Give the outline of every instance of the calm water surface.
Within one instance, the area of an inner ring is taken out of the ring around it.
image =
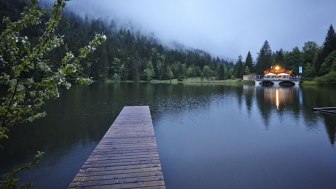
[[[334,146],[336,131],[336,115],[321,114],[312,111],[312,107],[329,106],[336,106],[336,89],[330,88],[267,88],[248,86],[194,85],[144,84],[128,84],[98,84],[88,87],[74,87],[68,91],[64,91],[59,99],[51,102],[46,106],[48,116],[29,125],[13,128],[10,139],[1,143],[3,148],[0,152],[0,173],[10,169],[31,159],[38,149],[46,153],[39,166],[21,175],[23,181],[34,181],[34,188],[66,188],[123,107],[127,105],[150,105],[167,189],[205,188],[256,189],[264,188],[273,189],[313,189],[317,188],[332,189],[336,188],[336,150]]]

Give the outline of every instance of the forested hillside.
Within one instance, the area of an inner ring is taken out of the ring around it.
[[[73,51],[87,42],[96,32],[103,33],[107,36],[107,42],[97,49],[95,57],[91,57],[89,63],[83,67],[87,75],[97,79],[107,79],[136,80],[166,79],[194,77],[207,76],[217,76],[217,69],[220,64],[224,64],[227,69],[234,66],[225,61],[218,59],[214,60],[209,54],[200,50],[170,49],[160,44],[154,37],[146,36],[137,31],[121,28],[113,21],[107,24],[100,20],[92,20],[86,19],[84,20],[73,14],[68,13],[64,19],[60,27],[60,34],[65,36],[66,47]],[[62,54],[62,49],[59,49],[51,59],[55,65],[58,59],[58,54]]]
[[[145,35],[139,31],[124,27],[118,24],[114,21],[103,21],[99,19],[82,18],[68,11],[67,11],[64,16],[59,28],[58,34],[64,35],[64,46],[56,49],[52,54],[49,60],[51,65],[58,65],[66,50],[77,52],[78,48],[88,43],[95,33],[104,33],[107,37],[107,42],[98,48],[94,57],[90,57],[88,62],[83,65],[83,71],[85,75],[91,77],[95,80],[104,80],[108,79],[119,80],[144,80],[148,81],[154,79],[162,80],[175,78],[180,79],[195,77],[223,79],[240,78],[245,74],[255,73],[260,74],[265,70],[274,65],[280,65],[288,69],[292,70],[294,74],[298,74],[298,67],[303,66],[303,76],[312,78],[318,76],[323,76],[336,69],[336,35],[333,26],[331,25],[326,36],[323,46],[319,46],[316,42],[310,41],[306,42],[302,48],[295,47],[290,51],[279,50],[273,51],[269,42],[265,41],[254,62],[252,55],[249,51],[244,59],[240,54],[236,63],[231,62],[212,56],[208,53],[201,50],[181,48],[169,48],[161,44],[159,40],[150,35]],[[24,6],[29,1],[17,0],[0,0],[0,17],[8,16],[11,20],[16,20]],[[34,41],[34,36],[39,36],[42,30],[36,29],[26,30],[26,34],[30,40]],[[3,31],[3,25],[0,25],[0,30]]]
[[[94,20],[87,18],[84,19],[68,11],[66,12],[60,25],[58,33],[64,36],[64,41],[65,45],[55,50],[50,58],[50,64],[55,65],[60,64],[60,59],[64,56],[64,52],[67,50],[74,52],[80,47],[88,43],[95,33],[104,33],[107,37],[107,41],[97,49],[94,57],[90,57],[88,62],[83,66],[85,75],[91,77],[95,80],[115,79],[126,80],[137,80],[168,79],[176,78],[181,79],[189,77],[217,77],[219,66],[223,65],[224,69],[221,75],[223,79],[230,78],[233,73],[233,64],[218,58],[215,59],[205,52],[201,50],[179,49],[172,49],[164,46],[153,36],[147,36],[140,33],[141,32],[118,26],[113,20],[108,23],[99,20]],[[16,20],[25,3],[19,0],[8,1],[6,0],[0,0],[1,6],[1,17],[7,16],[11,19]],[[28,38],[34,40],[34,36],[38,36],[40,31],[35,29],[25,31]]]

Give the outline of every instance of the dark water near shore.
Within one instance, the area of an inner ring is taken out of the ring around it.
[[[28,125],[13,128],[9,140],[2,142],[3,148],[0,152],[0,167],[1,173],[31,159],[38,149],[46,153],[39,166],[21,175],[23,181],[34,181],[34,188],[65,188],[68,184],[125,105],[150,105],[167,189],[205,188],[256,189],[263,188],[278,189],[317,188],[332,189],[336,188],[336,151],[335,147],[336,123],[336,115],[323,114],[311,111],[313,107],[336,106],[336,88],[266,88],[250,86],[192,85],[144,84],[124,83],[122,84],[96,84],[89,87],[78,86],[63,92],[60,98],[47,104],[47,117]]]

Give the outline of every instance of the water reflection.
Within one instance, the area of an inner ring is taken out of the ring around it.
[[[257,94],[257,96],[263,96],[263,100],[272,105],[276,107],[276,111],[282,109],[282,111],[284,107],[293,105],[294,101],[298,100],[300,97],[300,93],[297,91],[301,90],[297,87],[288,88],[274,87],[268,88],[270,87],[257,87],[256,91],[258,92],[256,93],[264,93],[263,95]]]
[[[334,98],[336,90],[331,88],[305,88],[293,87],[289,88],[275,87],[256,87],[246,86],[243,87],[246,100],[247,111],[250,112],[251,107],[253,106],[251,96],[255,95],[255,99],[257,103],[258,110],[263,119],[266,128],[270,127],[269,122],[270,117],[274,114],[278,114],[280,119],[288,119],[288,117],[293,117],[295,121],[304,120],[304,125],[310,129],[321,129],[317,128],[319,121],[323,120],[326,132],[327,132],[331,144],[335,143],[336,130],[335,116],[318,113],[313,111],[312,108],[326,106],[336,106],[336,98]],[[240,100],[239,93],[237,94],[237,99]],[[254,94],[251,94],[253,90]]]
[[[108,85],[99,84],[88,87],[74,87],[69,91],[63,91],[61,98],[48,104],[46,108],[49,116],[25,127],[16,127],[12,130],[10,140],[1,143],[5,148],[0,153],[0,172],[28,160],[36,150],[46,151],[46,156],[41,164],[42,168],[24,176],[25,180],[31,175],[36,175],[37,186],[41,188],[65,188],[96,144],[104,134],[124,105],[149,105],[158,137],[160,150],[166,167],[180,165],[186,165],[195,166],[190,159],[198,160],[197,163],[204,166],[193,168],[201,178],[195,178],[193,188],[206,188],[207,176],[202,174],[203,170],[210,172],[216,179],[212,188],[225,188],[215,186],[223,181],[222,172],[216,168],[221,167],[239,176],[244,175],[249,170],[253,172],[258,171],[263,172],[272,170],[271,166],[262,170],[252,161],[265,158],[265,162],[275,160],[273,156],[267,159],[269,151],[282,157],[278,162],[286,160],[295,165],[288,146],[296,145],[296,149],[306,152],[315,146],[314,153],[321,153],[322,162],[331,157],[326,145],[334,144],[336,136],[336,116],[322,114],[311,111],[313,107],[328,106],[336,106],[336,89],[330,88],[270,88],[250,86],[196,85],[181,85],[134,83],[119,83]],[[179,188],[177,175],[183,178],[188,173],[172,171],[168,183],[173,188]],[[63,177],[59,173],[62,169],[67,170],[67,176]],[[49,171],[51,175],[47,178],[40,176]],[[286,172],[294,170],[286,170],[279,165],[279,169]],[[232,184],[230,188],[236,188],[233,182],[227,181]],[[274,146],[281,151],[273,152]],[[326,161],[331,165],[336,167],[331,161]],[[256,178],[251,174],[251,182]],[[225,173],[228,179],[231,174]],[[246,160],[238,161],[248,156]],[[324,149],[323,153],[317,150]],[[235,165],[230,167],[230,162]],[[189,183],[182,179],[188,186]],[[205,181],[200,184],[201,179]]]
[[[248,86],[225,87],[218,86],[221,90],[208,91],[207,95],[212,96],[201,109],[196,106],[187,110],[183,110],[178,114],[163,114],[155,120],[156,129],[160,153],[162,157],[164,173],[167,177],[167,188],[240,188],[271,188],[275,189],[290,188],[335,188],[334,179],[336,164],[334,160],[336,153],[332,145],[335,141],[336,117],[313,112],[311,108],[325,104],[335,106],[335,99],[331,97],[336,94],[335,89],[307,88],[271,88]],[[329,97],[322,100],[318,96]],[[315,103],[318,98],[321,103]],[[318,171],[320,177],[315,177]]]
[[[279,109],[279,91],[280,90],[276,89],[276,105],[278,111]]]

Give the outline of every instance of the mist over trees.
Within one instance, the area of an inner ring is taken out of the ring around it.
[[[143,80],[147,81],[155,79],[161,80],[176,79],[181,80],[186,78],[199,77],[210,79],[223,79],[242,78],[243,75],[255,73],[263,75],[263,71],[275,65],[279,65],[291,70],[295,74],[299,74],[298,66],[303,66],[303,71],[302,76],[311,78],[327,74],[331,71],[336,69],[335,57],[336,43],[336,36],[334,28],[331,24],[322,47],[315,42],[311,41],[307,41],[302,48],[296,47],[289,51],[280,50],[272,51],[271,44],[268,40],[265,41],[256,57],[252,57],[250,52],[246,53],[246,58],[239,56],[237,61],[233,62],[214,57],[205,51],[192,49],[182,48],[174,49],[163,45],[153,36],[143,34],[139,31],[130,28],[123,28],[112,20],[108,22],[98,19],[82,18],[68,11],[61,22],[58,33],[65,36],[64,38],[65,48],[58,48],[53,51],[48,59],[51,65],[58,67],[61,62],[62,55],[67,51],[77,52],[75,50],[86,44],[93,38],[95,33],[104,33],[107,37],[107,41],[97,49],[94,57],[90,57],[88,63],[84,64],[82,71],[86,77],[92,77],[95,81],[108,79],[115,80],[132,80],[134,81]],[[16,0],[10,1],[4,0],[0,0],[0,17],[8,16],[14,21],[17,17],[18,13],[23,9],[26,1]],[[37,29],[26,30],[26,35],[31,39],[40,34],[41,30]],[[0,30],[4,30],[2,24],[0,24]]]
[[[107,37],[107,41],[97,49],[94,57],[89,57],[88,63],[84,64],[82,72],[88,77],[92,77],[95,80],[104,80],[108,79],[119,80],[148,80],[157,79],[161,80],[174,78],[181,79],[192,77],[199,77],[206,76],[206,78],[211,78],[218,77],[218,70],[220,65],[224,66],[226,70],[231,70],[233,64],[218,58],[214,58],[208,53],[201,50],[181,49],[173,49],[166,47],[159,43],[155,37],[143,35],[139,31],[135,31],[128,28],[123,28],[117,25],[113,20],[107,23],[99,19],[82,18],[70,12],[66,12],[60,24],[58,33],[64,36],[64,40],[65,48],[56,48],[51,54],[49,61],[51,65],[59,66],[63,55],[65,51],[69,51],[76,52],[76,49],[88,43],[95,33],[104,33]],[[0,17],[7,16],[14,20],[17,14],[23,8],[24,4],[22,1],[18,0],[11,1],[1,0],[1,12]],[[38,28],[34,30],[28,30],[26,34],[29,38],[33,38],[40,32]],[[226,78],[228,78],[228,71],[225,72]],[[1,24],[0,28],[3,29]]]
[[[165,79],[195,77],[200,77],[204,66],[208,66],[212,70],[217,69],[216,65],[212,60],[210,55],[202,51],[180,50],[169,49],[163,46],[153,37],[143,35],[139,32],[128,29],[119,29],[113,20],[109,25],[100,20],[96,20],[82,19],[74,14],[68,13],[62,24],[60,33],[66,33],[68,37],[64,40],[70,50],[75,49],[87,40],[95,32],[103,32],[107,37],[107,42],[97,49],[96,56],[91,58],[89,64],[85,65],[84,71],[86,75],[97,80],[113,79],[114,80],[132,80],[136,81],[140,80]],[[56,65],[59,59],[58,54],[63,49],[59,49],[51,59]],[[219,63],[224,63],[222,59]]]

